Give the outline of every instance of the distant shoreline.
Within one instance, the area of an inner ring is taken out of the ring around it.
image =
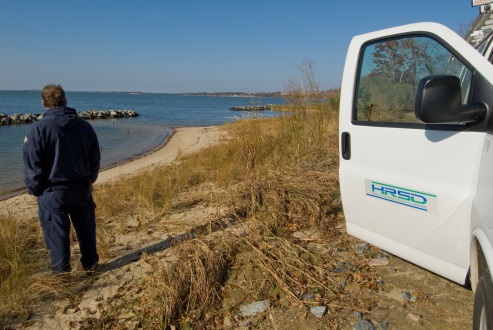
[[[283,98],[284,93],[279,91],[273,92],[258,92],[254,93],[238,92],[178,92],[174,93],[162,92],[152,92],[130,91],[74,91],[66,90],[67,93],[108,93],[131,94],[137,95],[140,94],[156,94],[171,95],[194,96],[206,96],[229,97],[245,97],[270,98],[268,97],[277,98]],[[0,89],[0,92],[32,92],[41,93],[41,90],[16,90]]]

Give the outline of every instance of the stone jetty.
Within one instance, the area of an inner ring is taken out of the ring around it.
[[[269,104],[267,105],[254,105],[238,106],[232,107],[228,110],[237,111],[266,111],[271,110],[273,109],[273,105]]]
[[[79,117],[83,118],[87,120],[98,119],[121,118],[136,117],[140,115],[132,110],[90,110],[86,111],[78,112]],[[23,124],[28,124],[43,118],[43,114],[14,114],[12,115],[0,114],[0,125]]]

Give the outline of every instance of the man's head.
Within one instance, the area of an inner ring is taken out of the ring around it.
[[[48,109],[52,108],[65,106],[67,105],[67,101],[65,97],[65,93],[61,85],[49,84],[44,87],[41,93],[43,106]]]

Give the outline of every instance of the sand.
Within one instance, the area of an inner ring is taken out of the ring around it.
[[[100,172],[96,185],[108,182],[116,179],[124,175],[130,175],[150,166],[171,164],[179,155],[187,155],[195,152],[203,148],[216,144],[222,140],[224,133],[219,127],[211,126],[213,127],[188,127],[176,128],[170,138],[157,150],[144,156],[131,161]],[[36,197],[26,194],[21,194],[10,198],[0,201],[0,212],[12,212],[17,215],[22,215],[28,218],[36,215],[37,211]]]
[[[100,260],[99,274],[94,279],[87,279],[75,284],[74,290],[81,286],[77,306],[73,307],[73,302],[70,297],[56,299],[50,303],[45,303],[36,307],[35,313],[24,320],[20,319],[12,320],[11,328],[48,329],[67,329],[88,318],[101,317],[100,304],[104,301],[109,301],[129,284],[140,280],[146,273],[146,263],[138,262],[144,250],[147,254],[164,253],[171,245],[171,241],[182,236],[188,239],[190,235],[183,236],[191,228],[209,221],[218,215],[218,208],[201,205],[197,205],[188,209],[169,214],[143,229],[134,224],[135,220],[130,217],[124,221],[124,230],[112,230],[117,234],[112,237],[112,242],[107,257]],[[164,143],[162,147],[151,153],[139,158],[101,172],[95,185],[106,183],[135,173],[151,166],[172,164],[179,156],[187,155],[220,142],[224,139],[225,132],[218,127],[188,127],[175,129],[170,138]],[[0,212],[12,212],[18,218],[30,219],[37,218],[37,207],[36,198],[25,193],[5,200],[0,201]],[[72,244],[72,264],[77,270],[80,254],[77,244]]]
[[[134,173],[142,169],[159,164],[164,165],[169,164],[175,160],[178,155],[187,155],[195,152],[201,149],[212,145],[220,141],[222,136],[221,132],[218,127],[195,127],[177,128],[172,135],[164,144],[161,148],[154,152],[145,156],[132,161],[101,172],[97,180],[97,184],[105,183],[121,176]]]
[[[127,301],[128,297],[136,295],[143,299],[141,286],[153,270],[148,260],[154,256],[164,265],[173,263],[172,241],[190,239],[193,228],[210,224],[211,220],[224,219],[226,213],[213,203],[197,203],[183,202],[186,207],[164,214],[162,218],[150,219],[143,225],[134,217],[111,223],[113,235],[108,255],[100,264],[100,272],[96,277],[72,283],[77,294],[44,302],[28,315],[16,319],[6,328],[39,330],[50,329],[92,328],[104,325],[105,313],[119,307],[118,303]],[[378,274],[374,279],[367,276],[371,273],[365,266],[363,276],[358,272],[353,273],[365,281],[348,280],[354,276],[349,273],[334,274],[333,283],[344,283],[344,294],[365,307],[365,301],[375,301],[379,304],[370,312],[359,309],[330,307],[330,316],[321,321],[286,299],[282,305],[278,302],[269,309],[269,320],[280,329],[308,329],[319,328],[331,318],[342,320],[344,328],[351,328],[357,320],[351,317],[355,311],[364,312],[363,316],[380,325],[397,329],[432,328],[462,329],[471,328],[473,294],[462,287],[393,256],[387,254],[389,264],[377,266]],[[224,140],[224,133],[217,127],[178,128],[164,146],[151,154],[102,172],[96,184],[101,184],[158,164],[170,164],[180,155],[186,155]],[[355,239],[343,240],[347,247],[342,250],[335,249],[333,241],[319,240],[312,234],[318,253],[331,253],[335,261],[346,262],[350,260],[355,265],[366,264],[368,254],[377,252],[368,245],[366,253],[353,253],[353,247],[361,243]],[[241,291],[237,289],[245,286],[245,279],[257,274],[258,270],[250,259],[246,258],[246,265],[235,261],[235,271],[243,276],[233,275],[225,287],[228,299],[241,297]],[[5,204],[15,206],[16,213],[22,209],[36,216],[36,202],[34,197],[24,194],[0,202],[0,210],[5,211]],[[122,328],[139,328],[138,324],[132,322],[131,306],[127,306],[118,319]],[[368,290],[365,283],[371,282],[380,278],[384,289]],[[404,291],[418,297],[416,302],[407,302],[402,299]],[[73,266],[77,267],[78,247],[73,245]],[[240,230],[244,227],[238,225],[227,229]],[[231,323],[235,313],[224,319]],[[189,200],[196,200],[192,193]],[[270,322],[264,322],[267,326],[271,329]],[[233,296],[237,290],[239,297]]]

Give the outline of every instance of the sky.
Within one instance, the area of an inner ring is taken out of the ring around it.
[[[0,90],[40,90],[46,83],[61,83],[67,91],[130,91],[168,93],[207,92],[243,92],[247,93],[285,91],[288,81],[297,81],[300,75],[299,66],[306,59],[313,61],[320,89],[340,88],[346,52],[352,36],[404,24],[429,21],[440,23],[457,32],[472,23],[479,13],[479,7],[472,7],[472,0],[415,0],[401,1],[377,0],[113,0],[0,0]]]

